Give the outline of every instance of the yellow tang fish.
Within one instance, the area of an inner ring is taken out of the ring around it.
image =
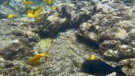
[[[34,13],[34,17],[37,18],[39,17],[40,13],[42,10],[42,6],[40,5]]]
[[[52,4],[52,0],[48,0],[48,3],[49,5]]]
[[[52,4],[52,0],[43,0],[44,3],[48,3],[49,5]]]
[[[28,9],[27,14],[28,17],[32,17],[33,19],[34,15],[34,10],[32,9],[33,10]]]
[[[40,58],[44,56],[47,57],[48,57],[48,54],[46,53],[39,53],[41,54],[37,54],[33,56],[30,60],[30,64],[36,64]]]
[[[52,6],[52,9],[55,10],[58,8],[56,6]]]
[[[42,8],[41,4],[34,12],[33,8],[32,10],[28,10],[27,12],[27,16],[33,18],[38,18],[42,9]]]
[[[23,0],[23,1],[25,5],[30,5],[34,3],[31,1]]]
[[[95,55],[91,55],[90,58],[90,60],[96,60],[96,56]]]
[[[17,15],[13,14],[9,14],[7,18],[10,19],[15,17]]]
[[[44,3],[47,3],[49,1],[47,0],[43,0]]]

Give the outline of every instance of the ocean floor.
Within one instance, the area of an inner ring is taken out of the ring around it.
[[[99,59],[113,67],[118,65],[122,65],[121,70],[128,76],[135,76],[135,0],[76,0],[56,0],[52,6],[48,5],[44,6],[38,18],[30,18],[25,14],[27,9],[31,6],[26,6],[20,2],[22,0],[11,0],[11,3],[8,3],[8,6],[0,5],[0,47],[1,45],[0,52],[0,76],[98,76],[91,74],[80,72],[81,66],[85,60],[89,59],[90,55],[95,55]],[[44,56],[40,58],[36,64],[30,64],[30,59],[40,53],[44,53],[48,54],[48,57]],[[15,13],[17,17],[11,18],[7,18],[9,13]],[[106,75],[107,76],[119,76],[115,71]],[[36,8],[36,5],[31,7]],[[17,5],[15,7],[15,1]]]

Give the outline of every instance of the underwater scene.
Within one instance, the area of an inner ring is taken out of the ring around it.
[[[0,0],[0,76],[135,76],[135,0]]]

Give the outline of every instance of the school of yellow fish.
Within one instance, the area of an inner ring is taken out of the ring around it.
[[[36,8],[38,9],[33,10],[35,9],[29,9],[27,10],[27,14],[26,14],[28,17],[36,19],[37,18],[40,16],[40,13],[42,10],[43,9],[41,5],[40,5]],[[35,64],[39,61],[41,57],[48,57],[48,54],[46,53],[40,53],[38,54],[37,54],[32,57],[31,57],[30,61],[29,61],[31,65]],[[32,1],[23,0],[23,3],[26,5],[31,5],[35,3]],[[15,15],[17,14],[15,14],[11,13],[13,14],[8,14],[8,17],[6,18],[11,19],[17,16]],[[52,0],[43,0],[43,2],[49,4],[47,5],[51,5],[52,4]],[[96,58],[96,56],[95,55],[91,55],[90,58],[90,60],[95,60]],[[56,10],[56,6],[52,6],[52,9],[55,10]],[[7,0],[2,4],[5,5],[6,5],[6,4],[8,0]]]
[[[31,18],[34,18],[35,19],[39,17],[42,10],[43,9],[41,5],[40,5],[36,8],[38,9],[28,9],[26,15]],[[31,57],[29,62],[31,65],[35,64],[39,61],[41,57],[48,57],[48,54],[46,53],[41,53],[37,54],[32,57]],[[26,5],[31,5],[35,3],[32,1],[23,0],[23,3]],[[10,14],[8,14],[7,18],[10,19],[17,17],[16,16],[16,14],[12,13]],[[49,5],[53,4],[52,3],[52,0],[43,0],[43,2],[48,4]],[[9,0],[5,0],[5,2],[3,2],[3,5],[7,5],[8,1]],[[56,6],[52,6],[52,9],[55,10],[56,10]]]
[[[39,5],[36,10],[32,9],[28,9],[26,15],[28,16],[26,17],[34,18],[35,19],[39,17],[42,10],[43,9],[41,5]],[[30,5],[34,4],[34,1],[23,0],[23,3],[26,5]],[[16,16],[16,14],[8,14],[7,18],[10,19],[17,17]],[[43,0],[44,3],[50,5],[51,5],[53,0]],[[3,2],[3,5],[6,5],[8,2],[8,0],[4,1],[6,2]],[[56,10],[56,6],[52,6],[52,9],[55,10]]]

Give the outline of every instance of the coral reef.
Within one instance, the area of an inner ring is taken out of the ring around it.
[[[86,1],[78,0],[74,0],[73,2],[69,0],[69,3],[63,3],[62,0],[55,1],[59,4],[56,5],[56,10],[49,10],[43,9],[41,16],[37,19],[31,19],[24,17],[20,18],[8,19],[2,19],[6,17],[8,8],[1,6],[0,7],[0,46],[1,44],[0,53],[0,75],[3,76],[61,76],[94,76],[84,73],[80,72],[80,68],[82,63],[87,59],[88,59],[90,54],[96,54],[99,58],[112,66],[117,66],[118,64],[123,65],[122,70],[128,76],[135,76],[135,21],[134,23],[135,17],[134,12],[135,8],[134,1],[122,0],[84,0]],[[41,58],[39,63],[35,65],[30,65],[29,62],[30,58],[36,54],[40,53],[48,53],[48,58]],[[17,6],[12,5],[13,1],[10,5],[15,8],[16,12],[23,8],[23,4],[19,9]],[[117,76],[115,72],[106,76]],[[25,9],[22,10],[18,13],[23,13],[26,9],[24,6]],[[14,0],[18,2],[20,0]],[[9,12],[13,12],[10,9]],[[2,12],[1,10],[5,8]]]

